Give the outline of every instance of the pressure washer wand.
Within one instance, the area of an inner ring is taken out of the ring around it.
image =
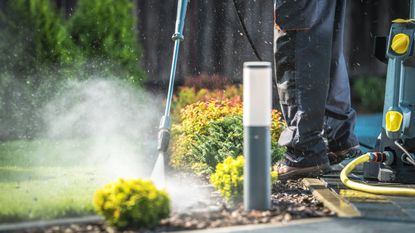
[[[174,42],[174,49],[173,53],[171,70],[169,80],[169,85],[164,116],[162,116],[160,123],[159,129],[158,140],[158,153],[159,153],[155,168],[153,170],[152,179],[157,168],[157,162],[161,161],[165,164],[166,154],[168,149],[170,138],[171,119],[170,116],[171,104],[173,96],[174,84],[176,72],[178,58],[180,46],[180,42],[184,40],[184,36],[183,34],[186,12],[189,0],[178,0],[177,15],[176,21],[175,32],[172,37],[172,39]],[[163,171],[159,171],[164,173],[164,165],[163,167]],[[164,176],[160,179],[164,180]]]

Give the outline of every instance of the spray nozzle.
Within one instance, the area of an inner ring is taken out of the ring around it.
[[[168,146],[169,146],[170,136],[171,120],[169,116],[163,116],[161,119],[160,124],[158,138],[158,151],[161,152],[167,152]]]

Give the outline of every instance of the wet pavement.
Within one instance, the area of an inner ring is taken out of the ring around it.
[[[341,183],[339,179],[339,173],[345,164],[342,164],[336,167],[337,172],[325,176],[322,180],[328,184],[326,185],[340,195],[339,196],[348,201],[361,212],[362,216],[370,218],[390,220],[405,220],[415,221],[415,197],[401,197],[376,195],[358,191],[350,190]],[[371,115],[361,115],[357,117],[357,121],[355,131],[360,141],[367,145],[374,146],[377,136],[379,135],[382,122],[382,114],[373,114]],[[357,169],[350,177],[364,183],[367,183],[373,185],[394,186],[411,187],[415,188],[415,185],[405,185],[381,183],[373,181],[367,181],[362,178],[361,170]]]
[[[248,226],[214,229],[210,229],[199,231],[187,231],[187,233],[195,232],[202,233],[208,232],[211,233],[246,233],[250,232],[261,233],[303,233],[305,232],[310,233],[364,233],[369,233],[410,232],[414,232],[415,228],[415,222],[395,221],[391,221],[387,222],[374,219],[360,218],[319,218],[321,219],[295,221],[288,224],[284,224],[252,225]]]
[[[342,184],[338,177],[331,176],[323,177],[322,180],[326,183],[327,187],[333,190],[342,198],[354,206],[360,213],[362,217],[364,217],[388,221],[392,220],[407,221],[411,221],[415,222],[415,197],[390,196],[376,195],[359,191],[349,189]],[[389,186],[387,185],[402,187],[411,187],[415,188],[415,185],[406,185],[382,183],[360,179],[360,182],[366,183],[372,185],[376,185]],[[355,176],[355,179],[359,179],[359,176]]]

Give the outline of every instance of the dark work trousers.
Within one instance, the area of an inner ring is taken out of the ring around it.
[[[287,146],[286,163],[290,166],[308,166],[321,164],[328,161],[327,151],[336,152],[358,145],[358,141],[353,131],[354,131],[356,113],[351,107],[349,80],[343,50],[343,41],[346,0],[274,0],[275,20],[275,45],[274,50],[277,85],[280,102],[284,117],[287,123],[287,128],[283,131],[279,140],[280,145]]]

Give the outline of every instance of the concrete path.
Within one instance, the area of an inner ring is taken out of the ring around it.
[[[322,219],[302,220],[294,221],[287,224],[277,224],[255,225],[214,229],[209,229],[197,231],[185,231],[191,233],[245,233],[249,232],[262,233],[305,233],[303,232],[312,233],[368,233],[411,232],[415,232],[415,222],[403,221],[383,221],[376,219],[354,218],[320,218]]]

